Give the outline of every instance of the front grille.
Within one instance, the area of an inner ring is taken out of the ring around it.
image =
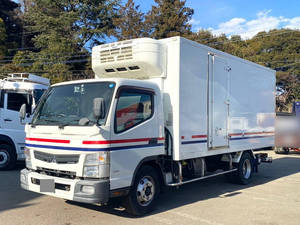
[[[79,158],[79,154],[68,155],[52,154],[42,152],[38,151],[34,151],[34,155],[35,159],[50,163],[65,164],[74,164],[78,163]]]
[[[67,171],[57,170],[47,168],[37,167],[37,172],[43,174],[56,177],[66,178],[71,179],[75,179],[76,177],[76,172]]]

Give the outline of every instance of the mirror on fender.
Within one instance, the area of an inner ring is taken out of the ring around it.
[[[24,124],[21,122],[25,119],[26,115],[26,104],[23,104],[20,109],[19,114],[21,124]]]
[[[105,117],[105,100],[102,98],[94,98],[93,101],[93,113],[95,118],[98,119],[104,119]]]

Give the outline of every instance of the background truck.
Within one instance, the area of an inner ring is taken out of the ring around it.
[[[266,154],[254,154],[252,150],[274,145],[275,91],[275,71],[180,37],[174,37],[160,40],[145,38],[123,41],[94,47],[92,51],[92,66],[97,79],[68,82],[53,85],[43,97],[38,106],[31,124],[26,125],[26,158],[27,168],[21,171],[21,186],[25,189],[32,191],[75,201],[90,203],[107,203],[110,198],[123,196],[127,210],[133,214],[140,215],[147,213],[153,209],[162,186],[176,186],[226,173],[233,180],[243,184],[249,183],[260,162],[271,162]],[[21,108],[20,117],[24,118],[25,107]]]
[[[31,118],[31,113],[43,93],[50,85],[49,80],[32,74],[24,73],[16,73],[14,74],[9,74],[7,78],[0,80],[0,170],[11,169],[14,167],[17,160],[24,160],[25,158],[23,150],[25,145],[25,136],[24,125],[20,124],[19,111],[22,104],[27,104],[27,111],[26,122],[29,122]]]
[[[291,150],[294,151],[300,151],[300,102],[294,102],[293,107],[292,113],[283,112],[279,112],[276,114],[275,129],[276,130],[275,135],[275,153],[282,154],[288,154]]]

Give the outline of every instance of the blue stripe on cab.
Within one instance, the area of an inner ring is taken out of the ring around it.
[[[45,148],[46,149],[67,150],[72,151],[114,151],[121,150],[134,149],[141,148],[156,147],[165,145],[162,143],[157,143],[159,144],[149,144],[143,145],[125,146],[116,147],[98,148],[89,148],[71,147],[59,146],[45,145],[29,144],[25,144],[26,147]]]

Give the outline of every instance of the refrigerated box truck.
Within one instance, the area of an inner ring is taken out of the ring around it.
[[[92,66],[96,79],[66,82],[53,85],[43,97],[38,106],[31,124],[26,125],[26,157],[27,168],[21,171],[21,184],[23,188],[32,191],[75,201],[90,203],[107,203],[110,198],[123,196],[127,210],[136,215],[146,214],[153,209],[162,186],[176,186],[226,173],[233,180],[243,184],[249,183],[259,163],[272,161],[265,153],[254,154],[252,150],[274,145],[275,91],[275,71],[259,65],[180,37],[174,37],[158,40],[142,38],[101,45],[92,49]],[[25,109],[20,112],[21,119]]]

